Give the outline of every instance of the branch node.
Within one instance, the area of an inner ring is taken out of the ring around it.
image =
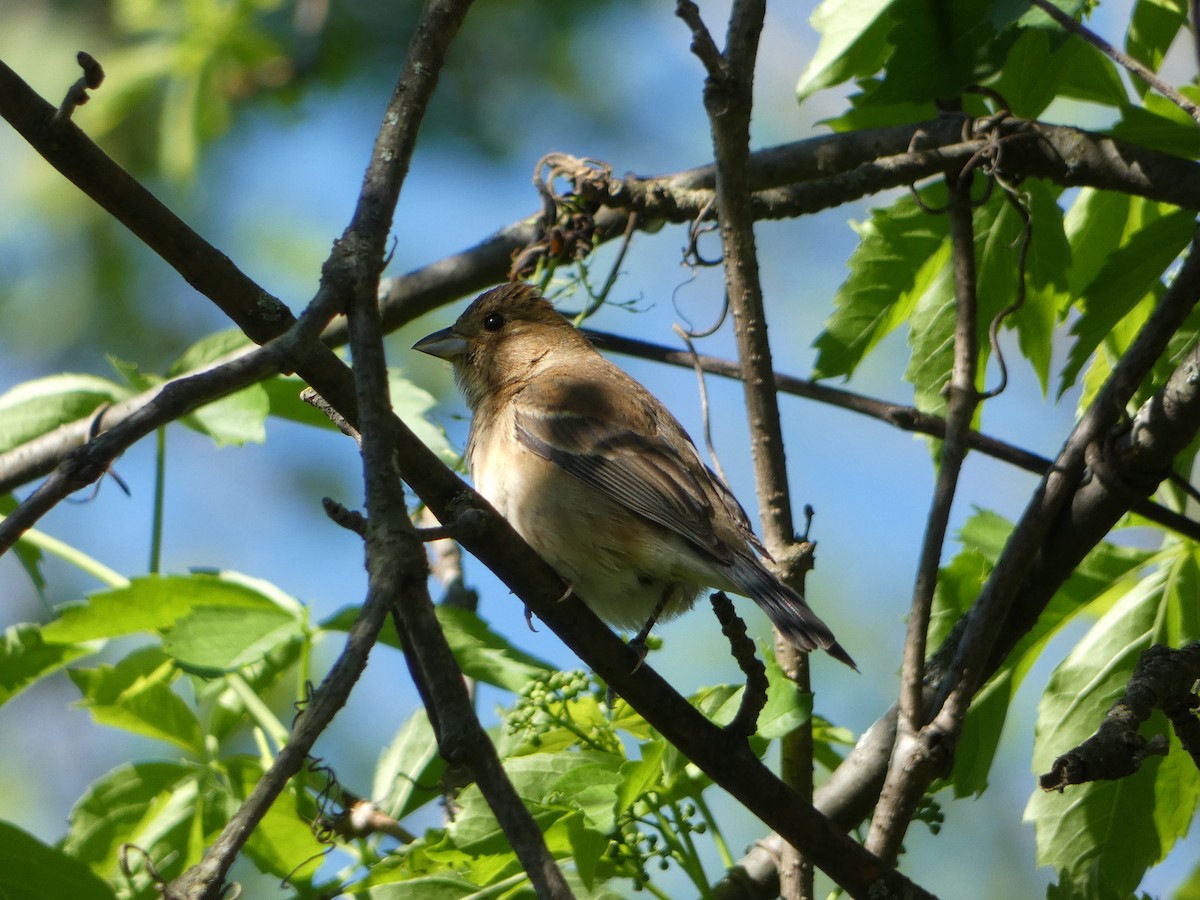
[[[85,51],[78,51],[76,59],[84,74],[69,88],[61,104],[55,112],[52,119],[52,125],[56,127],[61,123],[69,120],[75,108],[89,102],[90,96],[86,91],[97,89],[103,82],[105,75],[103,68],[95,58]]]
[[[729,641],[733,655],[747,679],[741,704],[733,719],[724,726],[725,733],[746,739],[754,734],[757,728],[757,718],[767,700],[768,683],[765,665],[757,657],[753,640],[747,634],[745,623],[735,612],[732,603],[723,591],[717,591],[710,595],[710,601],[725,634]]]
[[[367,518],[361,513],[350,509],[328,497],[323,497],[321,503],[327,516],[336,524],[360,536],[365,538],[367,531]]]

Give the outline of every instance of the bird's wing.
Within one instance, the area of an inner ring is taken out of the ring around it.
[[[598,390],[590,379],[544,379],[522,391],[515,408],[516,437],[525,447],[639,515],[678,534],[720,563],[731,563],[738,548],[729,545],[714,529],[714,498],[725,506],[727,491],[719,490],[680,426],[674,420],[656,421],[657,414],[670,417],[663,409],[649,414],[635,394]],[[620,387],[642,389],[631,381]],[[687,446],[672,446],[682,440]],[[619,410],[610,399],[622,404]]]

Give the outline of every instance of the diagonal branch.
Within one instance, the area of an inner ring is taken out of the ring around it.
[[[693,36],[691,48],[707,70],[703,96],[714,147],[716,213],[720,231],[726,294],[732,314],[741,377],[751,432],[751,448],[764,542],[771,555],[780,562],[782,580],[798,588],[803,569],[782,561],[798,559],[791,551],[795,541],[784,444],[755,243],[749,143],[755,63],[766,7],[764,0],[734,0],[728,22],[725,51],[719,53],[692,0],[678,0],[675,13],[688,24]],[[807,802],[811,802],[813,786],[811,721],[806,721],[783,739],[781,777]],[[788,900],[813,896],[813,864],[803,859],[794,845],[786,846],[780,862],[780,894]],[[807,655],[776,635],[777,659],[799,692],[812,693]]]
[[[1156,73],[1139,61],[1118,49],[1073,17],[1068,15],[1048,0],[1029,0],[1032,4],[1040,9],[1065,29],[1091,44],[1116,63],[1146,82],[1162,95],[1174,103],[1198,123],[1200,123],[1200,108],[1176,89],[1159,78]]]
[[[894,860],[926,786],[926,772],[943,773],[949,758],[945,752],[929,752],[951,749],[942,744],[930,745],[919,739],[925,716],[923,693],[927,629],[953,501],[967,451],[971,422],[980,399],[976,386],[978,362],[977,305],[974,227],[972,221],[971,180],[950,180],[948,214],[954,265],[956,318],[953,369],[948,387],[944,442],[914,586],[903,658],[899,724],[892,758],[866,844],[884,859]]]

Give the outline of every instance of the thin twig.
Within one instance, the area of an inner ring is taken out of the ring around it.
[[[1116,48],[1078,21],[1065,13],[1048,0],[1031,0],[1031,2],[1057,22],[1065,29],[1079,36],[1090,43],[1115,62],[1146,82],[1162,95],[1177,105],[1200,124],[1200,108],[1174,88],[1160,79],[1156,74],[1145,65]]]
[[[925,725],[924,694],[924,665],[929,618],[952,507],[967,448],[971,421],[979,401],[976,385],[978,358],[976,264],[969,180],[955,180],[950,182],[948,209],[954,266],[956,321],[954,343],[954,362],[948,389],[945,437],[910,606],[901,677],[900,718],[893,757],[867,840],[867,847],[884,859],[894,860],[927,783],[926,770],[940,771],[949,757],[929,750],[951,749],[951,745],[922,740],[920,734]]]
[[[72,84],[51,120],[55,127],[70,119],[74,109],[87,103],[91,99],[87,91],[99,88],[105,77],[105,72],[97,60],[85,51],[79,51],[76,58],[83,72],[82,76]]]
[[[707,72],[703,96],[713,142],[715,166],[715,197],[727,296],[732,315],[751,436],[751,449],[765,546],[772,555],[782,559],[795,540],[784,445],[755,243],[749,144],[755,62],[767,4],[762,0],[734,0],[730,14],[724,52],[719,52],[692,0],[677,0],[676,13],[692,31],[692,50]],[[806,802],[812,798],[811,723],[809,719],[787,738],[789,758],[800,763],[788,768],[789,783]],[[781,894],[787,900],[812,897],[812,863],[803,859],[796,848],[788,846],[781,864]],[[799,691],[811,692],[806,658],[796,655],[793,675]],[[779,572],[786,580],[791,573]]]

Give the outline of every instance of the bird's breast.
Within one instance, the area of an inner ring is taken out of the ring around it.
[[[691,608],[700,586],[684,576],[682,564],[690,553],[682,539],[656,524],[643,519],[615,501],[519,444],[513,436],[482,432],[473,436],[468,460],[476,489],[505,517],[519,534],[563,577],[598,616],[618,628],[640,630],[664,598],[666,603],[661,618],[668,618]]]

